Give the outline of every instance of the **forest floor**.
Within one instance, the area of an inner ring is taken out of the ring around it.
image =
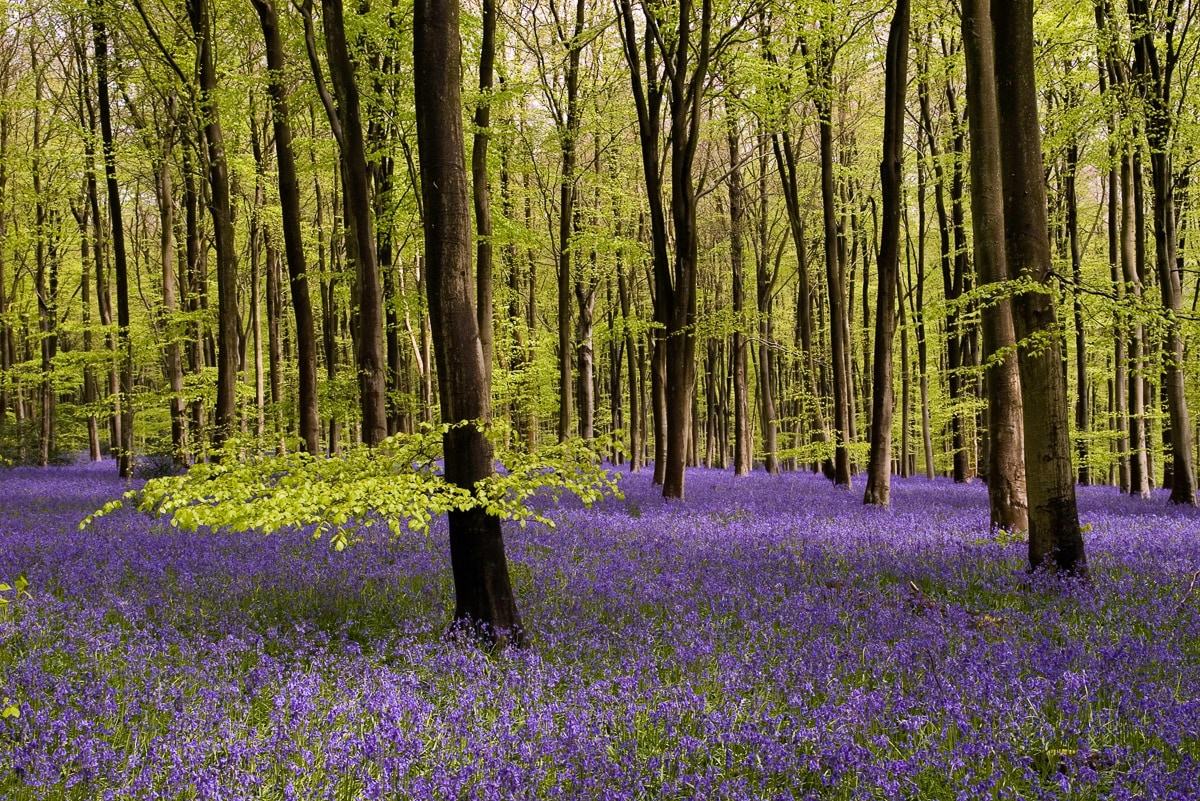
[[[892,509],[863,508],[860,491],[844,492],[809,474],[734,479],[728,471],[691,470],[686,502],[664,503],[644,473],[623,479],[624,494],[587,509],[567,503],[549,513],[558,525],[506,529],[514,581],[533,647],[494,655],[443,635],[453,606],[444,525],[396,540],[374,531],[340,554],[303,531],[269,536],[177,532],[132,511],[120,511],[81,533],[78,521],[123,490],[112,464],[0,472],[0,581],[26,575],[29,588],[0,611],[0,691],[20,712],[0,721],[0,799],[786,799],[1199,798],[1200,790],[1200,514],[1098,488],[1080,490],[1092,579],[1089,584],[1028,575],[1023,542],[987,533],[985,487],[919,479],[895,480]]]

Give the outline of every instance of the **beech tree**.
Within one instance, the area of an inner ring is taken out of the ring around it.
[[[878,259],[876,316],[871,437],[867,484],[864,503],[887,506],[890,500],[891,446],[894,399],[893,386],[893,346],[895,335],[899,257],[901,205],[902,151],[907,80],[909,25],[910,10],[907,0],[898,0],[888,39],[883,156],[880,167],[883,202],[881,242]]]
[[[1004,197],[1005,250],[1011,274],[1026,281],[1013,300],[1015,329],[1018,340],[1024,428],[1024,443],[1029,511],[1029,559],[1032,569],[1048,564],[1065,573],[1086,574],[1087,566],[1077,507],[1071,453],[1066,378],[1063,372],[1055,295],[1051,284],[1051,263],[1034,64],[1033,11],[1032,0],[992,0],[989,20],[981,6],[971,6],[972,25],[980,42],[992,41],[999,151]]]
[[[482,428],[492,417],[487,369],[480,339],[471,278],[472,232],[461,113],[459,7],[455,0],[417,0],[414,10],[414,68],[424,224],[428,295],[437,366],[442,419],[452,425],[444,436],[446,480],[468,491],[493,472],[491,446]],[[454,618],[495,645],[522,643],[524,636],[509,577],[499,517],[479,507],[449,513],[451,559],[457,600]]]

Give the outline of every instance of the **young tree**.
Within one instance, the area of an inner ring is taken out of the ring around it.
[[[1195,9],[1182,9],[1174,2],[1167,2],[1161,26],[1165,39],[1165,52],[1160,56],[1156,40],[1160,25],[1152,16],[1147,0],[1128,0],[1128,13],[1134,39],[1133,77],[1144,104],[1146,141],[1149,147],[1153,190],[1153,224],[1157,274],[1165,314],[1166,330],[1163,357],[1163,387],[1168,409],[1171,458],[1171,503],[1196,505],[1196,483],[1193,463],[1190,416],[1188,412],[1184,371],[1184,344],[1179,317],[1182,310],[1181,266],[1178,257],[1177,218],[1175,204],[1175,178],[1172,165],[1172,141],[1175,124],[1172,102],[1173,77]],[[1185,13],[1182,27],[1177,27]]]

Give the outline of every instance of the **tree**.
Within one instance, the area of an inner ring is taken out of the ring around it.
[[[273,0],[253,0],[264,36],[268,69],[271,73],[268,86],[272,99],[275,140],[285,253],[296,325],[299,363],[299,434],[305,449],[310,453],[319,453],[320,427],[317,393],[317,362],[314,320],[308,285],[307,268],[301,224],[302,217],[298,176],[293,149],[287,90],[283,80],[285,53],[279,29],[279,19]]]
[[[878,258],[876,319],[871,432],[867,485],[863,503],[888,506],[890,498],[891,442],[894,400],[893,383],[893,346],[895,334],[899,261],[903,138],[908,59],[909,19],[910,13],[908,0],[898,0],[888,39],[886,71],[885,108],[883,155],[880,167],[883,201],[881,241]]]
[[[996,91],[999,152],[1004,196],[1005,249],[1011,274],[1025,284],[1013,300],[1015,330],[1021,350],[1019,356],[1029,511],[1029,561],[1033,570],[1045,566],[1066,573],[1084,575],[1088,571],[1080,527],[1071,459],[1069,412],[1054,289],[1051,285],[1051,261],[1034,65],[1033,0],[992,0],[989,20],[981,3],[971,3],[967,12],[981,42],[991,41],[994,54],[994,83]]]
[[[1145,133],[1150,154],[1153,191],[1153,224],[1157,274],[1165,316],[1166,330],[1163,359],[1164,393],[1167,401],[1172,462],[1170,501],[1175,504],[1196,505],[1196,484],[1184,371],[1184,344],[1179,318],[1182,308],[1182,276],[1177,254],[1178,242],[1175,202],[1175,178],[1172,166],[1172,137],[1174,126],[1171,95],[1174,73],[1195,8],[1190,7],[1185,11],[1168,2],[1162,26],[1167,49],[1160,59],[1156,39],[1159,30],[1146,0],[1128,0],[1128,12],[1134,40],[1133,75],[1145,108]],[[1178,31],[1179,15],[1187,13],[1184,24]]]
[[[481,428],[491,417],[486,367],[474,305],[471,263],[472,235],[465,161],[460,92],[461,50],[459,35],[459,6],[456,0],[417,0],[414,13],[414,62],[418,144],[423,202],[427,284],[443,421],[453,424],[444,437],[446,479],[457,486],[469,490],[492,473],[492,448]],[[455,620],[494,645],[522,644],[524,636],[509,577],[499,518],[478,507],[449,513],[451,559],[456,596]]]
[[[975,262],[980,288],[995,295],[986,298],[981,311],[984,359],[987,364],[988,446],[987,482],[991,525],[1008,531],[1027,531],[1028,523],[1022,431],[1021,389],[1010,298],[1005,286],[1009,275],[1005,251],[1004,206],[997,111],[991,33],[987,18],[986,0],[968,0],[962,16],[970,128],[971,196]]]
[[[121,426],[119,430],[118,469],[120,477],[132,478],[134,457],[133,432],[133,358],[130,334],[129,283],[120,189],[117,177],[109,92],[107,24],[102,0],[95,0],[92,10],[93,41],[96,61],[97,101],[102,140],[117,295],[117,338],[121,355],[120,390]],[[232,366],[222,363],[227,369],[219,386],[219,408],[226,411],[226,422],[230,424],[233,411],[233,394],[236,378],[236,344],[229,355],[233,361]],[[220,142],[220,128],[213,107],[210,125],[214,131],[210,143],[215,181],[218,172],[224,171],[224,157]],[[215,83],[210,52],[202,46],[200,66],[202,89]],[[223,197],[214,186],[213,197],[214,220],[221,197],[228,201],[227,192]],[[232,232],[227,230],[228,240],[220,240],[230,247],[228,253],[232,258]],[[233,333],[236,342],[236,318],[232,329],[222,328],[223,333]],[[229,299],[232,314],[236,315],[236,297]],[[223,338],[223,347],[230,344]],[[223,397],[226,405],[220,406]],[[236,276],[236,262],[233,271]]]

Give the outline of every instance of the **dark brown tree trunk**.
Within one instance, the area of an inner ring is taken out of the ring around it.
[[[845,296],[838,256],[837,199],[835,193],[832,130],[832,98],[822,97],[817,103],[819,122],[819,144],[825,244],[825,262],[830,315],[830,332],[835,431],[834,483],[849,488],[852,482],[848,444],[850,436],[850,380],[847,357]]]
[[[808,255],[804,224],[801,214],[799,189],[795,155],[791,137],[786,130],[773,137],[773,148],[782,183],[792,239],[797,255],[798,266],[797,273],[797,324],[803,361],[801,369],[804,378],[802,386],[813,398],[812,430],[814,442],[819,443],[824,451],[830,451],[830,436],[823,413],[814,346],[811,303],[812,293],[808,268]],[[821,460],[822,469],[827,478],[833,479],[835,474],[833,458],[826,457]]]
[[[976,267],[980,287],[1001,286],[1010,278],[1005,251],[1004,206],[998,113],[996,105],[992,32],[988,19],[988,0],[964,0],[963,28],[970,130],[971,201]],[[1011,299],[1003,289],[999,296],[984,304],[981,310],[984,358],[987,363],[987,418],[988,424],[987,477],[991,527],[1012,531],[1028,530],[1021,390]]]
[[[187,0],[188,13],[198,50],[196,66],[204,135],[207,144],[210,194],[209,203],[212,220],[217,263],[218,319],[218,344],[217,355],[218,377],[213,442],[218,447],[233,434],[237,412],[236,390],[239,367],[240,322],[237,299],[238,255],[235,239],[228,167],[226,160],[224,138],[215,97],[218,81],[213,52],[213,16],[207,0]],[[120,297],[120,268],[118,264],[118,293]]]
[[[1171,502],[1175,504],[1196,505],[1196,486],[1191,439],[1191,425],[1187,404],[1184,365],[1184,346],[1179,317],[1182,310],[1182,281],[1177,254],[1177,246],[1174,181],[1171,153],[1174,124],[1171,107],[1172,74],[1179,51],[1169,47],[1164,59],[1160,60],[1148,3],[1144,0],[1128,0],[1130,23],[1134,31],[1134,77],[1146,107],[1146,137],[1150,153],[1153,194],[1153,224],[1157,274],[1165,316],[1165,340],[1163,346],[1163,390],[1166,397],[1170,434]]]
[[[38,337],[41,360],[40,365],[39,466],[47,466],[55,455],[54,437],[56,411],[53,362],[57,350],[56,303],[56,271],[52,226],[42,183],[42,157],[47,142],[43,137],[42,108],[44,81],[43,69],[39,66],[36,46],[30,46],[30,66],[34,74],[34,108],[32,130],[32,144],[31,177],[35,210],[34,234],[35,287],[37,299]],[[46,279],[48,271],[51,277],[49,286]]]
[[[772,269],[769,235],[770,220],[768,187],[765,180],[760,180],[756,221],[756,295],[758,314],[758,394],[765,471],[772,476],[781,473],[778,452],[778,413],[776,387],[777,362],[774,347],[774,301],[777,272]],[[758,152],[759,174],[765,176],[767,161],[764,138],[760,137]]]
[[[267,65],[271,75],[268,87],[273,102],[273,119],[284,246],[296,332],[299,375],[298,390],[299,435],[305,450],[313,455],[320,452],[320,422],[317,391],[317,350],[314,317],[309,291],[306,260],[301,222],[302,218],[300,195],[289,113],[287,90],[283,78],[286,62],[277,13],[273,0],[254,0],[266,46]]]
[[[185,140],[182,147],[185,217],[185,246],[186,308],[193,320],[188,333],[187,345],[188,369],[191,374],[198,377],[205,365],[203,345],[204,329],[199,313],[204,307],[203,298],[206,291],[206,281],[202,281],[202,264],[199,197],[194,176],[194,164],[191,143]],[[199,459],[203,452],[202,445],[205,426],[205,407],[203,399],[198,396],[192,400],[190,425],[194,440],[193,445]],[[98,287],[102,325],[105,319],[105,303],[106,287]]]
[[[729,188],[730,239],[732,278],[732,302],[735,324],[732,339],[732,362],[734,405],[734,476],[749,475],[753,465],[753,460],[747,376],[747,343],[742,328],[745,311],[744,270],[745,259],[743,238],[745,209],[744,190],[741,168],[742,155],[738,136],[737,121],[731,115],[728,122],[728,146],[730,162]]]
[[[624,345],[627,358],[629,395],[629,409],[628,426],[630,441],[630,472],[638,472],[642,468],[644,445],[639,423],[642,415],[640,410],[639,355],[637,340],[632,323],[634,319],[631,299],[632,291],[631,283],[635,268],[630,264],[628,278],[623,267],[618,263],[617,277],[618,281],[618,291],[624,334]]]
[[[1029,559],[1034,570],[1050,561],[1055,569],[1068,573],[1086,575],[1087,567],[1077,508],[1071,459],[1069,416],[1065,375],[1061,368],[1061,349],[1054,290],[1051,284],[1051,262],[1034,66],[1033,11],[1032,0],[991,0],[1001,168],[1003,173],[1005,246],[1011,275],[1033,281],[1041,291],[1025,291],[1014,298],[1014,321],[1018,342],[1026,345],[1019,355],[1022,391],[1029,514]],[[980,18],[975,25],[986,25],[988,20]]]
[[[386,381],[386,358],[384,350],[384,320],[383,299],[372,212],[370,171],[367,162],[358,86],[346,38],[342,0],[322,0],[323,20],[331,83],[338,101],[337,111],[344,191],[344,207],[347,253],[352,256],[355,268],[357,308],[357,338],[355,350],[362,419],[362,440],[369,448],[377,445],[387,436]]]
[[[93,40],[96,61],[97,101],[102,139],[117,293],[117,311],[118,341],[121,366],[120,377],[121,419],[118,455],[118,473],[123,478],[131,478],[133,473],[133,406],[132,402],[133,362],[130,332],[129,287],[120,191],[116,174],[115,153],[108,84],[108,45],[104,5],[96,0],[93,10]]]
[[[483,352],[487,388],[490,397],[493,354],[493,255],[491,210],[488,175],[488,152],[491,136],[490,123],[494,66],[497,13],[496,0],[482,0],[482,36],[479,66],[479,97],[474,112],[474,129],[471,166],[472,198],[475,215],[477,241],[476,250],[476,304],[480,341]]]
[[[886,63],[883,155],[880,167],[882,203],[882,220],[878,261],[874,367],[872,389],[870,450],[864,503],[887,507],[890,500],[891,444],[894,399],[893,386],[893,347],[895,334],[897,293],[899,272],[900,221],[903,213],[901,191],[903,172],[903,138],[908,65],[909,19],[909,0],[897,0],[888,40]]]
[[[471,277],[472,236],[460,96],[461,57],[459,31],[459,6],[456,0],[417,0],[414,11],[414,64],[418,145],[420,155],[428,294],[439,381],[442,418],[445,422],[488,421],[491,413],[483,350],[480,342]],[[499,518],[479,508],[449,514],[450,548],[456,596],[455,621],[493,645],[522,644],[524,636],[508,574]],[[483,430],[473,423],[452,427],[444,436],[446,478],[455,485],[469,489],[492,473],[492,447]]]
[[[176,324],[173,319],[178,310],[176,256],[178,248],[175,239],[175,204],[170,162],[165,152],[156,166],[156,179],[159,208],[160,244],[163,288],[163,329],[166,339],[164,346],[165,365],[170,393],[169,405],[172,436],[172,459],[177,468],[185,466],[188,461],[188,441],[187,418],[184,397],[183,368],[181,349],[175,331]]]
[[[1091,471],[1089,465],[1088,435],[1090,430],[1089,395],[1089,382],[1087,370],[1087,355],[1082,286],[1082,253],[1079,235],[1077,180],[1079,157],[1079,143],[1073,138],[1067,148],[1064,181],[1065,222],[1072,272],[1072,306],[1075,342],[1075,365],[1077,394],[1075,412],[1076,435],[1078,439],[1075,456],[1079,461],[1077,480],[1080,485],[1091,484]]]
[[[560,442],[571,436],[574,405],[572,367],[572,264],[576,226],[576,138],[581,124],[578,105],[580,60],[583,44],[582,32],[585,21],[585,0],[576,0],[574,26],[570,40],[562,42],[567,48],[567,69],[564,77],[567,100],[565,115],[558,118],[561,158],[561,174],[558,237],[559,249],[557,295],[558,309],[559,403],[558,437]]]

